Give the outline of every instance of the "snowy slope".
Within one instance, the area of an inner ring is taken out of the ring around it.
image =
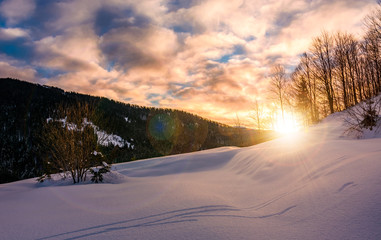
[[[381,138],[374,138],[357,140],[342,136],[343,128],[340,112],[328,118],[308,131],[293,137],[286,137],[247,148],[224,148],[115,165],[117,183],[38,187],[33,179],[0,185],[0,205],[1,239],[203,239],[381,239]]]

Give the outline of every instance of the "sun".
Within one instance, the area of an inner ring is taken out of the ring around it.
[[[274,130],[279,133],[283,135],[300,132],[299,131],[301,130],[301,126],[300,124],[295,117],[295,116],[287,112],[284,112],[284,116],[282,118],[282,114],[279,114],[277,118],[274,126]]]

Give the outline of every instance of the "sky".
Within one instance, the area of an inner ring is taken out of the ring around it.
[[[297,65],[300,54],[307,50],[313,38],[323,31],[346,31],[360,38],[364,29],[363,19],[377,5],[375,0],[200,0],[2,0],[0,4],[0,77],[11,77],[31,82],[59,87],[65,90],[106,97],[123,102],[141,105],[181,109],[214,120],[233,125],[238,115],[243,125],[250,125],[250,117],[254,101],[266,99],[269,69],[275,64],[283,64],[289,72]]]

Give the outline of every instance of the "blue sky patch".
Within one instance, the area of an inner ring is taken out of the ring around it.
[[[62,74],[66,73],[63,71],[50,68],[40,67],[35,67],[35,69],[40,77],[46,78],[50,78],[55,77],[61,74]]]
[[[24,39],[15,39],[17,40],[9,41],[0,41],[0,52],[17,59],[28,61],[32,59],[34,54],[34,48],[30,46],[28,46]]]
[[[240,55],[245,54],[246,50],[245,52],[244,46],[240,45],[235,45],[233,49],[234,49],[232,53],[230,54],[228,54],[223,56],[219,59],[217,61],[221,63],[226,63],[233,57],[237,55]]]

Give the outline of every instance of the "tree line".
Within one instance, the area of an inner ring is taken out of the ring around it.
[[[350,33],[344,32],[330,32],[324,31],[313,39],[308,49],[300,56],[298,65],[290,75],[286,74],[285,67],[281,65],[275,65],[271,67],[269,88],[270,98],[273,106],[267,106],[271,113],[264,117],[262,105],[257,101],[254,106],[254,118],[256,127],[261,128],[265,127],[272,128],[265,124],[272,124],[274,112],[278,109],[283,119],[285,110],[298,116],[301,122],[306,126],[315,123],[330,114],[347,109],[356,104],[379,94],[381,89],[381,7],[380,5],[364,19],[365,34],[360,38]]]

